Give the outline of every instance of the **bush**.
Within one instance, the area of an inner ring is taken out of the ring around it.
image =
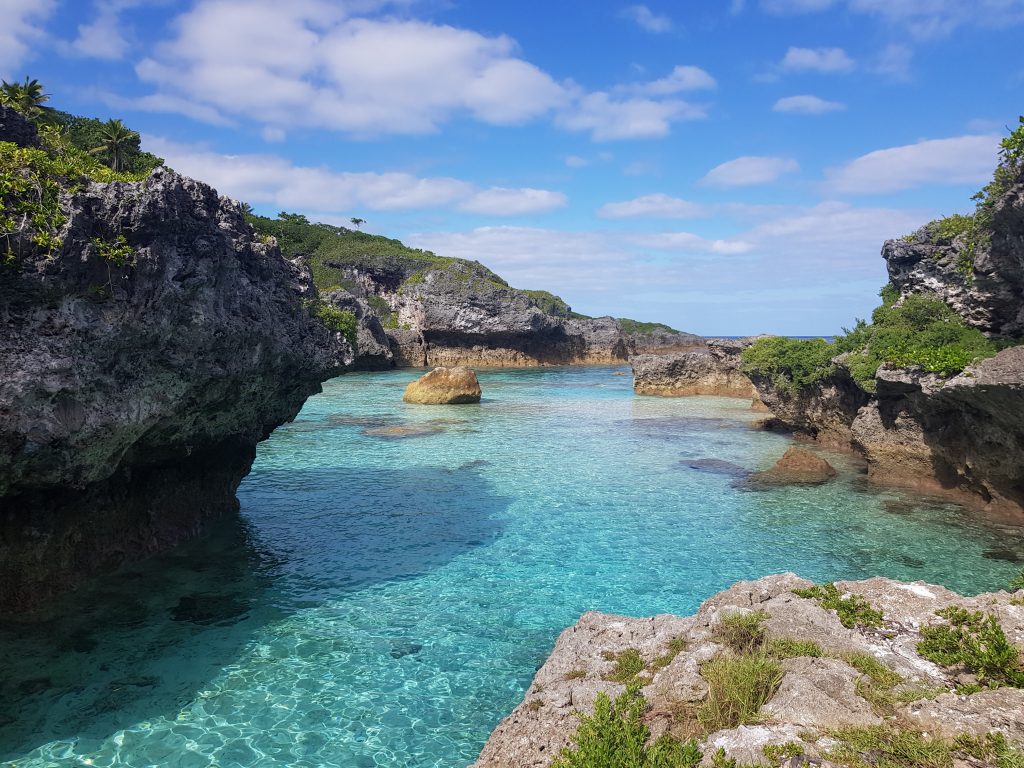
[[[657,332],[676,334],[681,332],[665,324],[653,322],[644,322],[626,318],[617,318],[624,333],[648,336],[652,335]]]
[[[703,665],[700,670],[709,687],[708,696],[697,709],[697,719],[707,732],[759,722],[759,710],[776,692],[783,678],[783,672],[780,666],[763,652],[738,656],[720,655]]]
[[[765,636],[764,621],[770,617],[766,611],[757,611],[750,613],[732,613],[721,617],[713,633],[713,639],[726,645],[737,654],[749,653],[758,649],[764,644]]]
[[[691,768],[698,765],[703,756],[695,741],[681,743],[667,735],[661,737],[648,747],[649,731],[641,720],[648,704],[636,687],[629,687],[613,701],[604,692],[597,694],[593,715],[580,715],[580,724],[571,739],[575,746],[564,748],[552,764],[552,768]]]
[[[638,650],[631,648],[623,651],[618,654],[613,654],[609,660],[615,660],[615,667],[605,678],[610,681],[629,684],[634,681],[640,673],[644,671],[646,665]]]
[[[945,667],[962,667],[977,676],[979,684],[992,688],[1007,686],[1024,688],[1024,670],[1021,665],[1020,652],[1008,640],[994,615],[968,611],[956,605],[936,612],[941,617],[947,619],[948,624],[925,627],[921,629],[922,640],[916,645],[919,655]]]
[[[844,598],[833,582],[825,584],[804,589],[793,589],[794,594],[804,598],[816,600],[823,609],[836,611],[841,623],[844,627],[851,628],[858,626],[871,627],[881,627],[884,618],[882,612],[874,608],[860,595],[853,595]]]
[[[770,378],[777,389],[794,393],[804,387],[821,381],[833,372],[832,358],[836,353],[831,345],[823,339],[793,339],[782,337],[767,337],[758,340],[742,352],[743,368],[744,373]]]
[[[357,321],[355,315],[350,311],[342,310],[330,305],[317,302],[313,308],[312,315],[319,319],[328,329],[334,332],[343,334],[354,350],[357,350]]]

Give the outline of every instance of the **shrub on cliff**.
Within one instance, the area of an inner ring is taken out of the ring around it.
[[[768,337],[759,339],[742,352],[743,370],[746,374],[770,378],[776,388],[784,391],[795,392],[805,386],[819,382],[833,372],[832,358],[836,353],[832,345],[823,339],[794,339],[783,337]]]

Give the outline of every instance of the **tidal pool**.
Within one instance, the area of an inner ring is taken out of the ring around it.
[[[102,580],[63,601],[40,624],[0,626],[0,764],[23,766],[464,766],[473,760],[493,727],[516,704],[560,631],[588,609],[642,616],[661,612],[690,613],[708,596],[738,580],[789,570],[818,581],[879,575],[939,583],[965,593],[999,589],[1022,567],[1024,538],[1019,530],[981,525],[955,506],[869,487],[853,461],[829,453],[841,476],[827,486],[753,491],[735,488],[735,467],[765,469],[791,445],[787,437],[751,430],[748,402],[718,398],[665,399],[633,396],[628,368],[587,367],[479,372],[485,400],[479,405],[440,407],[404,405],[401,390],[419,372],[353,374],[328,382],[297,418],[260,447],[257,463],[239,491],[242,514],[219,522],[204,540]]]

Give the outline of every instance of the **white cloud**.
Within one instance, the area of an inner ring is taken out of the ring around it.
[[[913,144],[874,151],[857,158],[846,165],[828,172],[828,184],[835,192],[847,194],[884,194],[926,185],[947,185],[980,184],[989,178],[996,161],[999,137],[994,135],[968,135],[949,139],[923,140]]]
[[[669,75],[663,78],[646,83],[638,84],[628,87],[628,89],[643,95],[654,96],[667,96],[686,91],[715,89],[717,85],[715,79],[708,73],[699,67],[686,65],[677,65]]]
[[[0,77],[9,80],[20,79],[24,74],[18,70],[32,55],[34,45],[45,36],[40,25],[49,18],[56,6],[56,0],[4,0],[0,5],[0,16],[3,20],[0,30]]]
[[[745,156],[721,164],[712,169],[701,179],[701,183],[711,186],[726,187],[737,187],[771,183],[778,180],[784,174],[799,171],[799,164],[792,158],[764,156]]]
[[[660,15],[653,12],[645,5],[639,4],[628,6],[622,10],[621,15],[632,20],[643,29],[649,32],[656,33],[663,33],[671,31],[674,25],[671,18],[666,15]]]
[[[567,167],[574,168],[586,167],[591,163],[588,159],[575,155],[569,155],[564,158],[564,162]]]
[[[491,216],[513,216],[548,212],[565,207],[568,203],[568,199],[563,193],[546,190],[527,188],[516,189],[502,188],[491,188],[477,193],[462,203],[458,208],[465,212]]]
[[[790,47],[784,57],[780,66],[782,70],[792,72],[800,72],[839,73],[852,71],[855,67],[855,63],[842,48],[817,48],[813,49],[796,47]]]
[[[490,37],[454,27],[394,18],[346,18],[340,6],[320,0],[298,0],[286,4],[269,0],[202,0],[174,21],[175,37],[159,46],[136,67],[139,78],[157,87],[159,95],[185,97],[214,111],[278,126],[302,124],[362,134],[415,134],[432,132],[457,115],[467,115],[489,124],[512,125],[540,117],[567,103],[567,90],[538,68],[516,56],[516,44],[506,36]]]
[[[689,232],[665,232],[633,236],[628,239],[641,246],[663,250],[689,252],[700,251],[723,255],[735,255],[745,253],[751,250],[752,246],[748,243],[741,240],[709,240]]]
[[[673,122],[706,118],[707,112],[705,108],[679,99],[659,100],[643,98],[631,98],[617,99],[604,92],[594,92],[580,98],[573,110],[559,115],[556,123],[565,130],[590,132],[595,141],[626,139],[659,138],[668,135]]]
[[[638,197],[628,201],[608,203],[600,207],[597,213],[601,218],[610,219],[639,218],[663,218],[680,219],[697,218],[708,214],[704,206],[660,193]]]
[[[773,111],[786,113],[809,114],[820,114],[843,110],[847,107],[840,102],[826,100],[813,95],[798,95],[781,98],[774,104]]]
[[[120,12],[140,4],[144,0],[97,0],[95,4],[96,16],[91,22],[79,25],[77,29],[77,37],[70,43],[62,46],[62,50],[72,55],[109,60],[118,60],[124,57],[128,48],[128,43],[122,32],[123,24]]]
[[[917,39],[933,39],[945,37],[961,26],[976,26],[992,28],[1005,27],[1024,23],[1024,2],[1019,0],[911,0],[847,0],[852,10],[880,16],[886,22],[903,27]]]
[[[451,207],[492,216],[517,215],[541,212],[564,206],[567,201],[563,194],[544,190],[495,188],[482,190],[469,182],[447,177],[418,177],[404,172],[340,172],[321,167],[296,166],[282,157],[271,155],[223,155],[201,147],[178,144],[158,137],[144,136],[144,147],[166,159],[168,165],[180,172],[206,181],[223,194],[255,204],[271,205],[283,210],[294,210],[325,218],[367,210],[389,211]]]

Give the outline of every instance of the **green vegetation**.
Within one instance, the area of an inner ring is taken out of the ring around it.
[[[606,659],[613,660],[616,662],[614,669],[604,678],[610,681],[628,684],[633,683],[647,666],[637,649],[629,648],[617,654],[612,654]]]
[[[1010,745],[1003,733],[993,732],[980,736],[976,736],[969,734],[962,734],[954,740],[954,749],[958,752],[990,764],[995,764],[999,768],[1024,768],[1024,751]]]
[[[778,389],[795,393],[805,386],[824,380],[835,371],[834,357],[846,354],[842,362],[858,385],[867,392],[874,392],[877,368],[885,362],[904,367],[917,366],[927,372],[950,376],[960,372],[968,365],[996,354],[998,347],[978,330],[967,326],[960,317],[936,296],[910,295],[897,307],[898,294],[891,285],[881,290],[883,304],[873,312],[871,325],[860,319],[853,329],[848,329],[831,344],[821,339],[800,340],[775,337],[760,339],[743,352],[744,372],[769,377]]]
[[[926,736],[919,732],[886,726],[872,726],[874,727],[842,729],[832,734],[840,743],[827,755],[828,759],[853,768],[953,768],[952,751],[947,742]]]
[[[765,745],[762,749],[762,753],[770,760],[774,762],[780,762],[786,759],[802,756],[805,751],[803,746],[796,742],[790,741],[780,745],[775,744]]]
[[[526,294],[538,308],[546,314],[558,317],[569,318],[575,316],[570,307],[566,302],[559,297],[546,291],[540,290],[523,290],[522,293]]]
[[[807,641],[788,638],[773,638],[766,643],[765,648],[769,656],[778,659],[783,659],[801,657],[810,657],[817,658],[823,656],[823,650],[818,644],[812,641]]]
[[[1024,590],[1024,568],[1009,582],[1008,587],[1009,591],[1014,592],[1021,590]]]
[[[831,360],[837,353],[833,346],[823,339],[792,339],[781,337],[769,337],[757,340],[742,353],[743,371],[748,374],[770,378],[774,386],[779,390],[795,393],[804,387],[822,380],[835,370]]]
[[[713,632],[713,640],[724,644],[737,654],[748,654],[761,648],[765,640],[765,630],[762,623],[769,618],[769,614],[764,611],[755,611],[748,613],[731,613],[721,617]]]
[[[357,321],[355,315],[347,310],[341,310],[334,306],[316,301],[310,306],[310,314],[318,319],[331,331],[343,334],[349,342],[353,349],[357,349]]]
[[[652,669],[657,670],[667,667],[678,654],[686,650],[687,646],[686,640],[682,637],[673,637],[669,642],[666,653],[656,658],[651,665]]]
[[[626,318],[617,318],[622,328],[624,333],[648,336],[658,333],[679,334],[679,331],[667,325],[654,322],[644,322]]]
[[[23,83],[1,82],[0,87],[0,102],[12,107],[36,123],[41,143],[41,149],[23,148],[7,142],[0,142],[0,260],[8,264],[31,248],[50,255],[62,245],[57,233],[66,220],[59,203],[61,189],[73,191],[87,180],[103,182],[140,180],[156,165],[162,164],[162,159],[138,151],[138,134],[129,131],[135,139],[124,142],[111,163],[106,150],[90,142],[88,132],[75,131],[70,127],[88,124],[89,118],[78,118],[45,106],[48,96],[37,81],[26,78]],[[101,256],[120,267],[128,264],[132,252],[121,238],[111,243],[94,241]]]
[[[866,627],[881,627],[884,618],[882,612],[874,608],[860,595],[843,596],[833,582],[804,589],[793,589],[794,593],[803,598],[816,600],[823,609],[836,611],[842,625],[848,628],[859,626]]]
[[[922,641],[918,643],[917,650],[920,655],[944,667],[963,668],[977,677],[979,685],[995,689],[1002,686],[1024,687],[1024,675],[1019,652],[1008,640],[994,615],[968,611],[957,605],[936,612],[938,616],[946,619],[949,623],[921,628]]]
[[[586,671],[582,669],[574,669],[567,672],[564,676],[566,680],[571,680],[582,679],[586,677]]]
[[[579,728],[572,737],[573,747],[564,748],[552,764],[552,768],[691,768],[698,765],[703,756],[695,741],[681,743],[666,734],[648,746],[650,732],[641,719],[648,705],[636,686],[630,686],[612,702],[605,692],[597,695],[593,715],[581,715]]]
[[[750,654],[738,655],[721,654],[702,666],[699,672],[709,685],[708,697],[698,706],[696,713],[698,722],[708,733],[727,728],[732,728],[742,724],[751,724],[759,721],[759,710],[775,693],[782,681],[783,671],[776,661],[769,658],[762,650]]]
[[[135,249],[127,241],[123,234],[119,234],[113,241],[107,241],[100,238],[92,238],[91,243],[101,257],[111,264],[119,267],[134,266]]]

